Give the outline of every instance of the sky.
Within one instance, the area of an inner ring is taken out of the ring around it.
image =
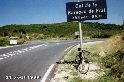
[[[67,21],[66,10],[66,3],[69,2],[75,2],[78,0],[0,0],[0,26],[8,25],[13,24],[45,24],[58,23],[65,22]],[[117,24],[121,25],[123,23],[124,15],[124,0],[107,0],[107,7],[108,17],[107,19],[103,19],[96,21],[91,21],[91,20],[88,22],[95,22],[106,23]],[[79,0],[82,1],[84,0]]]

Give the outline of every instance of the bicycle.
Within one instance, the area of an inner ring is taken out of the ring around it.
[[[86,64],[90,62],[86,60],[88,59],[85,58],[85,56],[90,54],[91,53],[85,50],[83,50],[79,52],[79,55],[77,55],[74,62],[74,66],[76,69],[78,71],[82,74],[86,74],[88,72],[89,68],[89,63],[88,66]]]

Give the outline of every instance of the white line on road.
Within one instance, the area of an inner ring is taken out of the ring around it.
[[[5,58],[0,58],[0,60],[4,59]]]
[[[0,55],[0,60],[7,58],[10,58],[8,57],[16,55],[22,53],[23,53],[30,50],[38,48],[42,46],[48,46],[45,44],[40,44],[42,45],[38,45],[26,48],[19,50],[18,50],[4,54]]]
[[[74,46],[69,46],[71,47],[66,48],[65,52],[69,50],[69,49],[73,47]]]
[[[12,53],[6,55],[10,56],[14,56],[16,54],[10,54]]]
[[[61,43],[56,43],[58,45]]]
[[[23,45],[18,45],[10,46],[0,47],[0,49],[2,49],[12,47],[19,46],[26,45],[28,44],[21,44]]]
[[[0,55],[1,58],[1,56],[4,57],[10,57],[8,55],[4,54],[2,55]]]
[[[53,68],[55,64],[52,64],[49,68],[40,82],[45,82],[48,76]]]
[[[43,44],[43,46],[47,46],[49,45]]]

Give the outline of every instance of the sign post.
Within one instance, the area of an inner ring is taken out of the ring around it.
[[[83,42],[82,31],[81,22],[79,22],[79,27],[80,39],[80,46],[82,52],[83,49]],[[77,1],[80,2],[79,0]]]
[[[82,45],[83,43],[82,33],[81,22],[83,22],[85,20],[96,20],[103,19],[107,19],[107,9],[106,0],[86,0],[82,1],[78,0],[78,2],[70,2],[66,3],[66,10],[67,18],[67,22],[78,22],[79,24],[80,39],[80,47],[82,51],[83,49]]]
[[[84,65],[85,63],[84,58],[85,54],[83,50],[83,40],[81,22],[84,22],[84,20],[93,20],[106,19],[107,17],[107,9],[106,0],[89,0],[81,1],[80,3],[80,0],[78,0],[78,2],[70,2],[66,3],[66,10],[67,18],[67,22],[77,22],[79,23],[79,27],[80,41],[80,49],[78,49],[79,53],[79,59],[76,59],[75,65],[76,64],[75,68],[78,70],[79,68],[79,72],[86,74],[88,72],[84,72],[85,70],[84,71],[85,66]]]

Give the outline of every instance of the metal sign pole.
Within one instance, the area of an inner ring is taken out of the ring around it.
[[[80,38],[80,44],[81,52],[83,50],[83,46],[81,45],[83,45],[82,32],[81,22],[79,22],[79,26]]]
[[[80,39],[80,44],[81,52],[83,50],[83,46],[81,45],[83,45],[82,32],[81,22],[79,22],[79,27]],[[80,2],[80,0],[77,1]]]

